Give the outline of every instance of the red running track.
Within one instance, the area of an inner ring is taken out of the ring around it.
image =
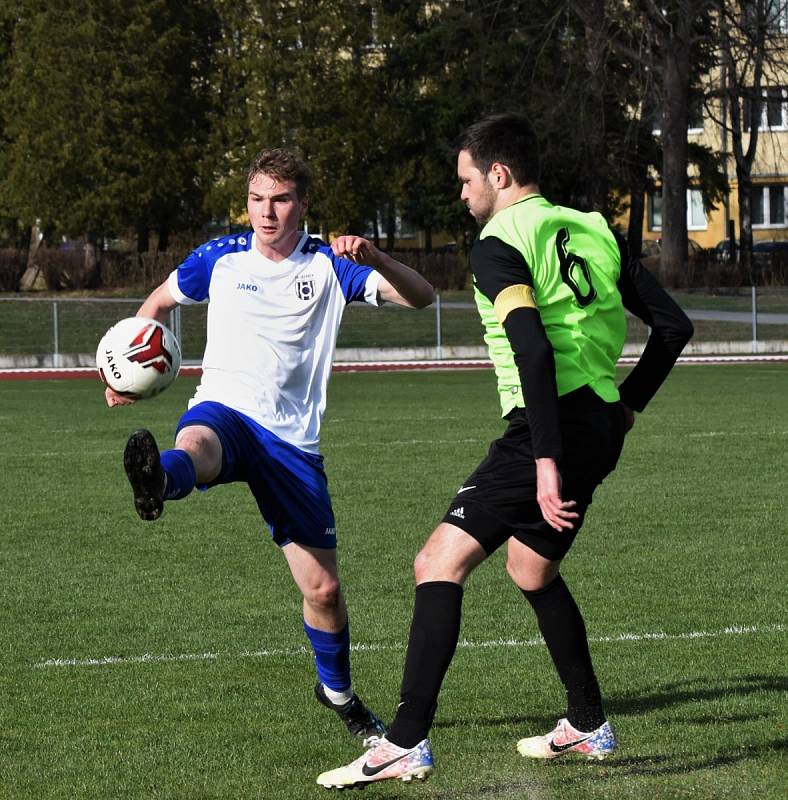
[[[463,360],[417,361],[362,362],[352,363],[338,362],[333,365],[333,372],[381,372],[447,369],[461,370],[468,369],[489,369],[492,365],[490,361],[482,359]],[[99,379],[96,369],[88,367],[66,368],[48,368],[0,368],[0,380],[46,380]],[[764,355],[688,356],[679,358],[678,364],[730,364],[784,362],[788,361],[788,354],[779,355]],[[200,376],[201,366],[188,365],[180,368],[179,376]],[[618,365],[623,366],[635,365],[637,357],[627,357],[619,360]]]

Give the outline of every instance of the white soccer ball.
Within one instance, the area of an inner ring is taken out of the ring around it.
[[[117,393],[138,399],[150,398],[166,389],[177,376],[181,363],[180,346],[172,331],[154,319],[142,317],[131,317],[119,321],[108,330],[99,343],[96,355],[96,363],[102,380]]]

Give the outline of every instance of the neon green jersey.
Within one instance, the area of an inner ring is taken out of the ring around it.
[[[614,381],[616,363],[622,351],[626,332],[625,313],[617,284],[621,267],[621,255],[616,239],[602,216],[553,205],[539,195],[530,195],[495,214],[482,230],[471,256],[475,287],[475,298],[485,332],[484,337],[496,371],[503,415],[516,406],[525,407],[519,372],[503,324],[509,310],[521,306],[536,307],[554,352],[557,390],[559,397],[588,384],[606,402],[618,401],[619,395]]]

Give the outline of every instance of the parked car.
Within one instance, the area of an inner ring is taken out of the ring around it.
[[[753,261],[755,265],[761,268],[775,267],[777,262],[781,262],[784,266],[788,258],[788,240],[760,240],[753,243]]]
[[[788,253],[788,240],[763,240],[757,241],[753,244],[753,253]]]
[[[788,252],[788,240],[754,240],[753,245],[753,252]],[[730,257],[730,240],[726,239],[717,243],[713,249],[716,253],[724,254],[724,258]]]

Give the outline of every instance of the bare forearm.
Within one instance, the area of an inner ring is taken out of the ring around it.
[[[380,250],[371,242],[365,238],[353,235],[343,235],[334,240],[331,246],[335,255],[347,258],[358,264],[365,264],[376,270],[383,277],[379,289],[379,295],[385,301],[414,308],[423,308],[431,304],[434,298],[434,290],[431,284],[416,271]]]
[[[177,303],[172,296],[165,281],[150,294],[137,311],[136,316],[152,318],[162,323],[167,323],[169,313],[176,307]]]
[[[373,265],[376,269],[395,290],[406,304],[414,308],[424,308],[434,302],[434,290],[432,285],[421,275],[413,269],[393,258],[384,252],[379,251],[378,263]]]

